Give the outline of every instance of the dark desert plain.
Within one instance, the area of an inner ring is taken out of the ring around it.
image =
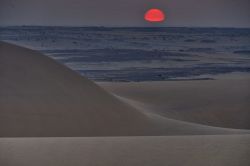
[[[250,4],[250,0],[81,0],[0,0],[0,166],[250,166]]]

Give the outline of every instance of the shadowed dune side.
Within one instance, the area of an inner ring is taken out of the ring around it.
[[[121,102],[97,86],[92,82],[82,77],[76,73],[51,59],[35,51],[4,43],[1,43],[0,48],[0,111],[0,136],[68,136],[111,135],[134,135],[138,132],[142,134],[144,125],[146,129],[150,123],[145,116],[129,106]]]
[[[250,132],[248,131],[223,129],[178,121],[165,118],[155,115],[148,115],[125,103],[116,98],[99,87],[91,81],[81,76],[73,71],[51,59],[37,52],[32,50],[1,42],[0,47],[0,137],[58,137],[65,136],[69,137],[80,136],[117,136],[164,135],[201,134],[222,134],[245,133]]]
[[[0,165],[17,166],[45,166],[67,166],[71,165],[78,166],[86,165],[97,166],[117,166],[121,165],[138,166],[195,166],[250,166],[250,135],[222,135],[218,136],[212,135],[210,136],[179,136],[145,137],[110,137],[60,138],[0,138]]]
[[[153,110],[153,112],[168,118],[191,122],[205,125],[239,129],[250,129],[250,74],[236,73],[238,74],[232,74],[220,76],[215,80],[201,81],[171,81],[153,82],[131,83],[101,83],[99,84],[108,91],[124,98],[129,99],[128,101],[137,102],[136,105],[140,105],[144,109]]]

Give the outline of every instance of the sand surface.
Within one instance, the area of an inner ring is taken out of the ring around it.
[[[250,141],[249,120],[248,104],[249,94],[246,89],[250,86],[244,78],[232,81],[224,80],[213,82],[182,82],[126,83],[99,83],[102,87],[38,52],[6,43],[0,42],[0,166],[66,166],[70,165],[75,166],[81,165],[88,166],[120,166],[125,165],[134,166],[177,166],[181,165],[194,166],[246,166],[250,165]],[[205,108],[201,114],[199,108]],[[230,129],[235,127],[243,129]],[[216,110],[221,112],[216,115]],[[188,113],[184,114],[185,108]],[[238,113],[233,108],[237,108]]]
[[[186,121],[202,124],[221,127],[244,129],[250,129],[250,74],[235,73],[222,76],[215,76],[216,80],[192,81],[170,81],[152,82],[130,83],[98,83],[107,90],[119,96],[132,101],[129,103],[135,104],[145,109],[151,110],[165,117]]]
[[[226,136],[174,136],[152,137],[123,137],[69,138],[4,138],[0,139],[0,165],[9,166],[84,166],[165,166],[250,166],[250,135],[228,135]]]

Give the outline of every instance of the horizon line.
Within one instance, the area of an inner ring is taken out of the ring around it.
[[[250,29],[250,27],[240,27],[218,26],[100,26],[86,26],[88,25],[83,26],[75,25],[77,26],[69,25],[0,25],[0,27],[56,27],[77,28],[206,28],[223,29],[227,29],[225,28],[232,29]]]

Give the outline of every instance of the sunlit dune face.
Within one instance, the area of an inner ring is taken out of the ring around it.
[[[165,16],[164,12],[159,9],[152,9],[148,10],[145,14],[144,19],[149,22],[163,22],[165,20]]]

